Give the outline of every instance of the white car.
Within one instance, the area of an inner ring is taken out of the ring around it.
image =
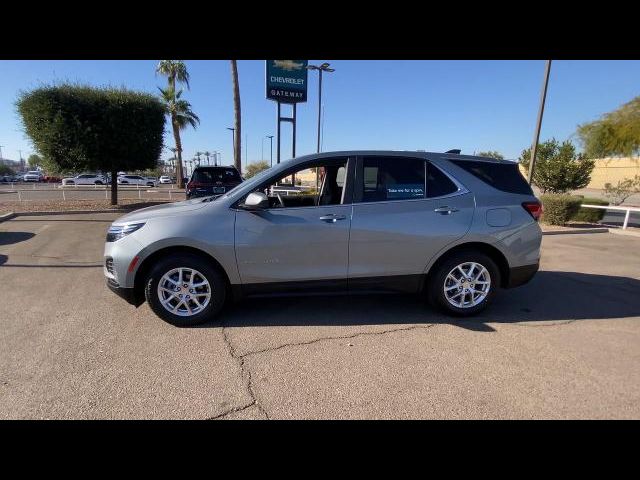
[[[159,183],[162,184],[171,184],[173,183],[172,179],[168,176],[161,176],[159,180]]]
[[[39,182],[43,180],[43,175],[38,171],[29,171],[24,175],[23,180],[26,182]]]
[[[97,174],[82,174],[76,176],[62,179],[62,186],[73,185],[103,185],[107,183],[106,179],[103,175]]]
[[[143,177],[139,175],[122,175],[117,178],[117,183],[121,185],[141,185],[146,186],[155,187],[157,183],[155,180]]]

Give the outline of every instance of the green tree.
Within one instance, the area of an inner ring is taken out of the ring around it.
[[[252,177],[260,172],[270,168],[269,164],[265,161],[260,161],[258,162],[247,164],[244,176],[247,179]]]
[[[599,158],[618,155],[629,156],[640,154],[640,95],[617,109],[602,116],[599,120],[579,125],[577,131],[585,152],[591,158]]]
[[[154,96],[121,88],[97,88],[81,85],[63,84],[56,86],[47,86],[21,93],[16,104],[27,134],[31,139],[36,150],[50,163],[56,165],[60,171],[80,171],[87,170],[111,172],[113,180],[111,190],[111,205],[117,205],[117,172],[121,170],[130,171],[154,167],[161,153],[165,119],[165,108]]]
[[[569,141],[559,142],[554,138],[538,145],[533,182],[544,192],[561,193],[586,187],[590,180],[591,173],[595,165],[594,161],[589,159],[583,154],[578,154],[573,144]],[[531,156],[531,148],[524,149],[519,159],[520,163],[528,170]]]
[[[13,174],[13,169],[7,165],[0,163],[0,175],[9,175]]]
[[[164,90],[161,89],[163,99],[167,108],[167,112],[171,120],[177,155],[176,170],[177,184],[178,188],[184,188],[184,180],[182,156],[182,145],[180,135],[180,130],[185,129],[187,125],[192,123],[189,121],[184,121],[173,117],[171,112],[177,109],[178,98],[181,94],[183,90],[176,90],[176,83],[184,83],[189,90],[189,75],[185,62],[178,60],[161,60],[156,68],[156,74],[160,74],[167,77],[168,81],[168,88]],[[165,93],[173,93],[173,98],[166,98]],[[193,114],[194,117],[199,124],[199,119]]]
[[[500,153],[497,151],[490,150],[488,151],[484,151],[476,153],[477,156],[492,158],[494,158],[500,160],[504,160],[504,156]]]
[[[174,87],[170,86],[165,89],[160,89],[161,95],[165,108],[165,112],[169,117],[172,125],[178,161],[176,163],[177,184],[179,189],[184,187],[184,177],[182,163],[182,144],[180,135],[180,131],[188,127],[186,126],[191,126],[195,129],[199,123],[199,118],[191,109],[191,104],[185,100],[181,100],[182,90],[175,92]]]
[[[42,158],[39,155],[35,154],[31,154],[28,158],[27,162],[30,168],[34,169],[35,168],[39,166],[43,166]]]

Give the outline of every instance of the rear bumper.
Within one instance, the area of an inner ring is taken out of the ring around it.
[[[509,272],[509,276],[506,288],[512,288],[520,286],[525,284],[529,282],[533,277],[539,269],[539,262],[534,264],[510,268]]]
[[[142,303],[136,296],[134,288],[126,288],[120,287],[118,283],[114,279],[107,278],[106,281],[108,288],[117,295],[124,299],[128,303],[137,307]]]

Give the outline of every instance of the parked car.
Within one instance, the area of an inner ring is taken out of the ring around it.
[[[168,176],[164,176],[164,175],[160,177],[159,182],[161,184],[171,184],[175,182]]]
[[[257,295],[320,292],[330,295],[351,292],[411,292],[424,294],[432,304],[450,315],[466,316],[478,313],[490,303],[499,288],[517,287],[529,281],[538,270],[542,232],[537,222],[543,208],[514,162],[448,153],[373,151],[351,151],[302,156],[265,170],[225,194],[144,209],[119,218],[109,228],[104,249],[105,273],[108,287],[136,306],[146,300],[157,315],[173,325],[192,326],[215,318],[227,300]],[[270,187],[295,173],[317,167],[322,178],[320,190],[312,195],[269,194]]]
[[[199,197],[223,194],[232,189],[242,182],[241,175],[235,167],[231,166],[202,166],[196,168],[193,172],[190,180],[186,185],[186,198],[189,199]]]
[[[12,176],[8,175],[1,175],[0,178],[0,182],[3,183],[8,183],[12,182],[13,178]]]
[[[105,176],[100,174],[81,174],[74,177],[62,178],[62,186],[79,185],[105,185],[107,182]]]
[[[156,183],[155,181],[139,175],[130,175],[126,175],[118,176],[117,183],[123,185],[142,185],[151,187],[155,187]]]
[[[49,183],[60,183],[62,179],[59,177],[55,176],[45,175],[43,181]]]
[[[37,171],[29,171],[23,176],[23,180],[26,182],[39,182],[43,181],[43,176],[41,172],[36,170]]]

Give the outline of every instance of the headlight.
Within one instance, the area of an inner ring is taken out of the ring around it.
[[[139,223],[131,224],[120,226],[111,226],[108,230],[106,241],[109,242],[114,242],[136,231],[145,225],[144,221],[143,223]]]

